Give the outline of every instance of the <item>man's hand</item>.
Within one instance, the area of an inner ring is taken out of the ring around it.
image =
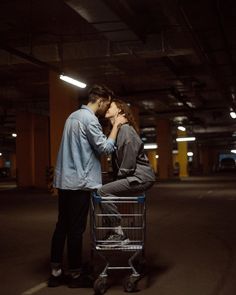
[[[109,136],[109,138],[114,140],[115,142],[117,134],[121,125],[126,123],[129,121],[125,118],[124,114],[122,115],[119,114],[115,119],[113,126],[113,127]]]
[[[122,125],[128,122],[128,120],[126,119],[124,114],[121,115],[120,113],[115,119],[114,125],[117,125],[115,126],[120,127],[120,125]]]

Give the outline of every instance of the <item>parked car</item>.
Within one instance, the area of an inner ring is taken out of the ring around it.
[[[234,159],[229,157],[230,158],[224,158],[220,161],[219,166],[219,171],[231,171],[236,170],[236,163]]]
[[[10,176],[10,169],[6,167],[1,167],[0,170],[0,178],[5,178]]]

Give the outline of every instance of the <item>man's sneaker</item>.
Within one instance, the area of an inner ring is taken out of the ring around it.
[[[103,247],[110,247],[108,248],[115,247],[121,247],[128,244],[129,242],[130,244],[130,240],[124,235],[119,234],[115,233],[112,234],[105,240],[104,241]]]
[[[70,278],[68,281],[68,287],[71,288],[92,288],[93,286],[93,280],[90,276],[83,274],[79,275],[81,276],[75,278],[71,277]]]
[[[62,273],[61,275],[57,276],[55,276],[51,274],[51,275],[48,280],[47,285],[49,287],[57,287],[61,285],[64,285],[66,282],[66,276]]]

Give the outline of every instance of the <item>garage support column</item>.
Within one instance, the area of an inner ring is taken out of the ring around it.
[[[53,72],[49,72],[49,82],[50,112],[50,163],[51,167],[55,167],[57,155],[64,127],[65,122],[70,113],[78,109],[78,96],[79,88],[69,84],[59,79],[59,75]]]
[[[157,154],[159,155],[158,162],[158,170],[159,178],[162,179],[167,179],[172,177],[173,175],[172,151],[172,136],[171,123],[169,120],[163,119],[158,119],[156,124],[157,128],[157,140],[158,150]]]
[[[17,177],[17,183],[19,187],[32,187],[45,188],[47,187],[46,178],[46,169],[49,163],[48,135],[48,117],[28,112],[18,112],[16,118],[16,129],[17,133],[16,144]]]
[[[218,158],[219,150],[216,149],[212,147],[206,146],[202,146],[200,150],[200,160],[202,168],[202,171],[204,175],[208,175],[212,173],[215,169],[218,161]]]
[[[178,142],[178,153],[179,169],[179,177],[188,177],[188,158],[187,154],[188,150],[188,146],[187,142]],[[182,131],[178,130],[177,135],[178,133],[178,137],[186,137],[186,131]]]
[[[34,181],[35,177],[34,172],[34,143],[33,120],[33,114],[28,112],[18,112],[16,118],[16,130],[17,134],[16,143],[16,148],[17,170],[17,185],[20,187],[29,187],[34,185]]]
[[[11,171],[10,174],[12,178],[15,178],[16,176],[16,153],[11,153],[10,156],[10,164],[11,162],[10,171]]]
[[[3,156],[0,156],[0,168],[4,167],[4,160]]]
[[[152,167],[155,173],[157,173],[157,161],[156,154],[157,154],[155,150],[147,150],[146,153],[148,157],[150,164]]]

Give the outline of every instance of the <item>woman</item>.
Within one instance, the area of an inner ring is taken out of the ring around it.
[[[127,123],[123,124],[120,128],[117,136],[116,143],[117,148],[112,157],[113,169],[115,177],[115,181],[105,184],[98,190],[98,194],[103,197],[119,196],[134,196],[142,193],[149,189],[155,183],[155,175],[144,152],[144,146],[137,132],[136,124],[129,106],[123,101],[117,99],[112,101],[111,105],[106,113],[105,117],[110,120],[111,124],[113,125],[116,117],[120,114],[124,114],[127,120]],[[119,215],[103,218],[106,224],[115,228],[114,232],[108,236],[107,240],[126,242],[129,240],[126,238],[120,225],[121,221],[117,207],[112,203],[101,203],[101,208],[104,214]]]

